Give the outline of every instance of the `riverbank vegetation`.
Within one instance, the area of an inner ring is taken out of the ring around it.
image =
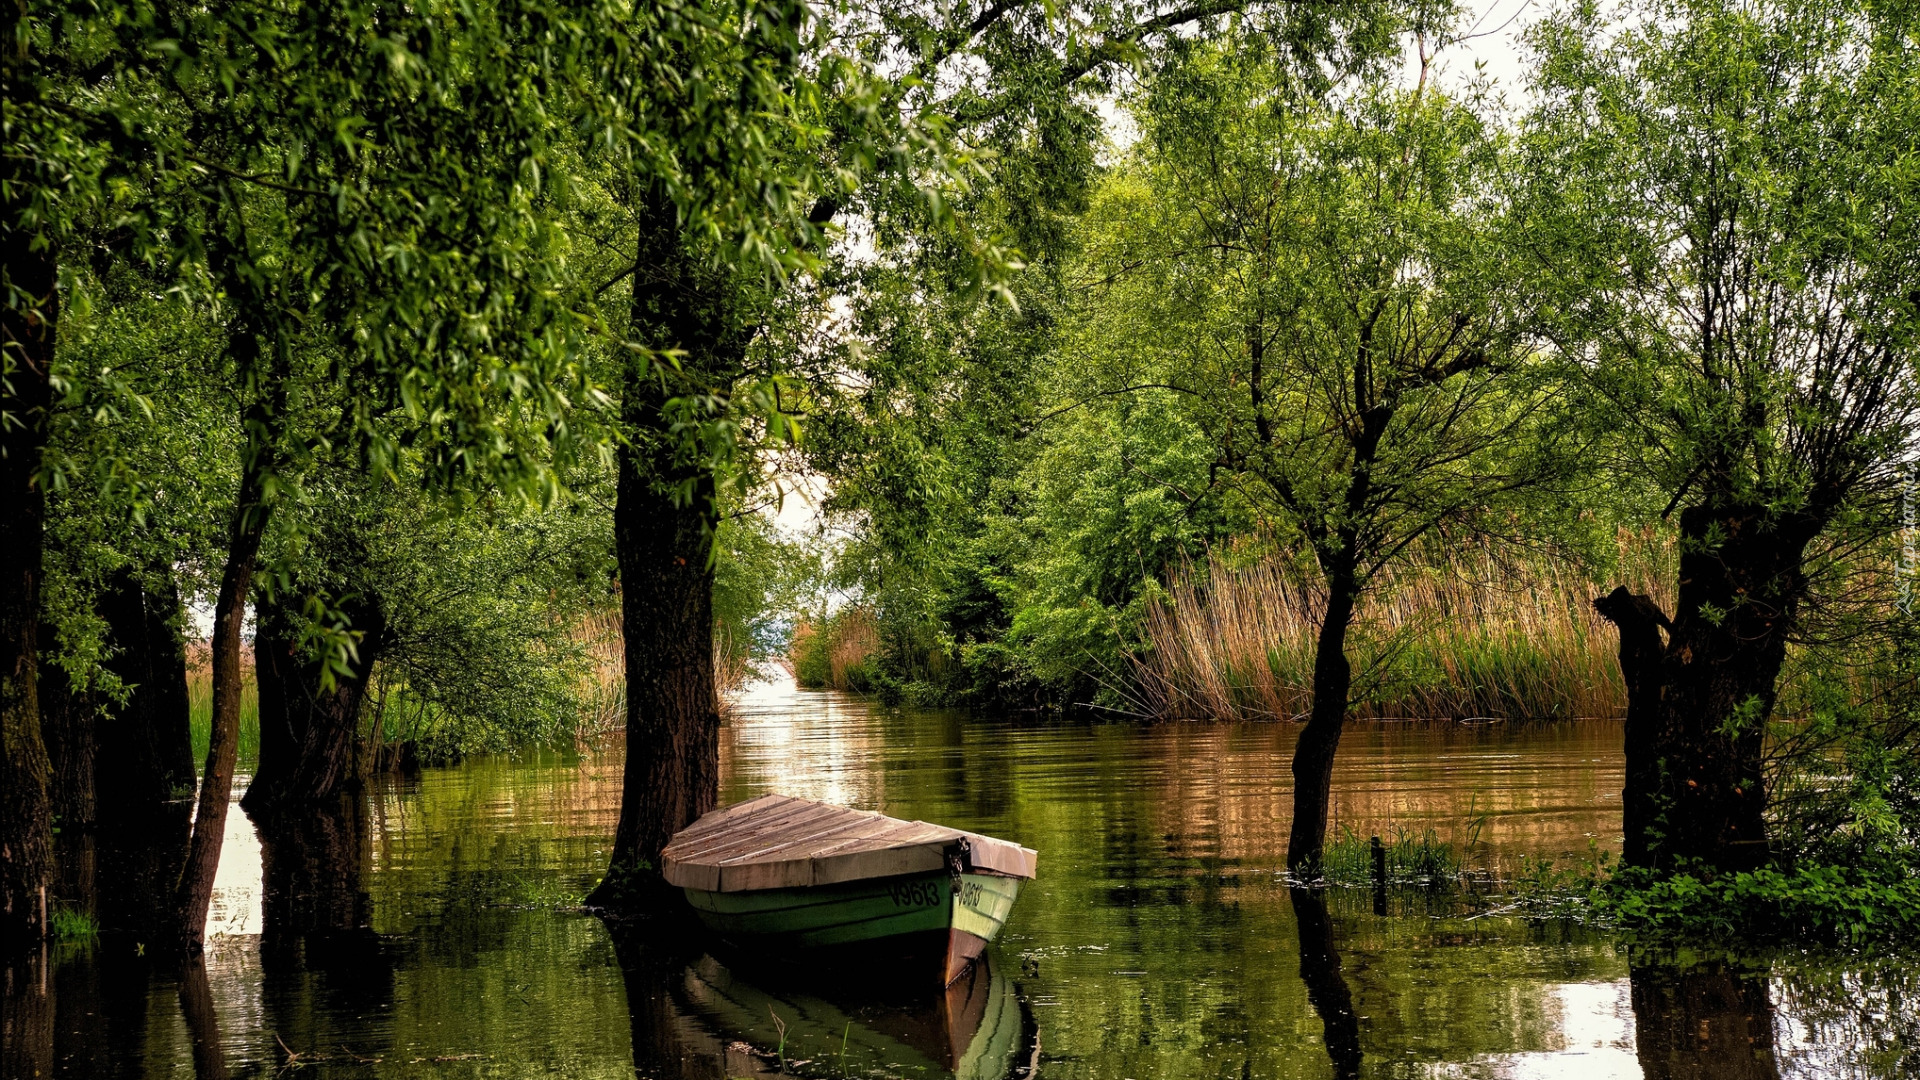
[[[12,941],[44,936],[53,829],[141,815],[199,788],[174,892],[170,950],[197,952],[236,770],[251,770],[245,809],[272,829],[349,798],[372,769],[625,732],[627,780],[599,907],[640,908],[665,896],[655,866],[668,837],[716,804],[724,690],[781,655],[801,683],[976,708],[1296,722],[1288,870],[1306,877],[1350,857],[1329,831],[1328,776],[1349,720],[1621,718],[1627,735],[1624,858],[1657,911],[1892,880],[1920,862],[1910,558],[1900,546],[1920,418],[1920,210],[1910,177],[1920,86],[1910,17],[1849,0],[1790,5],[1673,0],[1545,13],[1527,35],[1530,82],[1504,89],[1463,71],[1464,12],[1400,3],[919,7],[761,2],[655,6],[508,0],[488,4],[174,12],[120,4],[9,8],[5,303],[0,558],[21,569],[0,588],[0,901]],[[821,481],[835,544],[799,545],[768,523],[796,472]]]

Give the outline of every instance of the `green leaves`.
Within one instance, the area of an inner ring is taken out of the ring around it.
[[[1713,0],[1660,0],[1603,18],[1591,6],[1566,9],[1534,29],[1540,100],[1527,134],[1534,209],[1562,239],[1562,339],[1585,338],[1597,420],[1638,437],[1621,452],[1677,500],[1765,503],[1781,516],[1832,514],[1843,501],[1878,501],[1893,482],[1892,463],[1914,433],[1917,400],[1910,354],[1915,325],[1909,298],[1920,279],[1913,241],[1920,233],[1920,207],[1908,178],[1920,82],[1910,50],[1892,46],[1912,33],[1900,15],[1847,0],[1802,4],[1729,5]]]

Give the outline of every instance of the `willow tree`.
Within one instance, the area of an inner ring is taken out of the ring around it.
[[[672,173],[648,167],[609,180],[622,241],[632,253],[608,280],[631,280],[628,327],[641,353],[673,354],[672,364],[633,365],[621,379],[621,481],[616,520],[628,655],[628,755],[622,814],[609,873],[594,900],[612,905],[655,864],[669,837],[717,800],[718,763],[712,668],[710,548],[718,487],[746,476],[739,457],[757,441],[788,437],[796,384],[829,379],[836,348],[772,346],[771,327],[830,323],[827,281],[848,249],[834,247],[829,225],[856,220],[899,265],[936,266],[929,284],[976,293],[1016,260],[996,236],[972,230],[955,208],[986,187],[1012,194],[1039,173],[1006,168],[1055,157],[1071,166],[1026,191],[1024,205],[1044,218],[1045,204],[1084,185],[1101,132],[1094,100],[1126,65],[1194,32],[1210,32],[1230,17],[1250,19],[1299,55],[1321,60],[1373,31],[1376,4],[1110,3],[1066,14],[1039,0],[957,5],[812,5],[775,1],[702,3],[677,15],[731,31],[652,70],[646,93],[608,96],[685,154]],[[980,168],[983,150],[1002,164]]]
[[[1294,753],[1289,867],[1311,869],[1322,856],[1333,762],[1354,684],[1351,633],[1379,576],[1437,530],[1472,528],[1507,493],[1541,479],[1543,456],[1526,452],[1523,438],[1547,397],[1531,380],[1527,327],[1535,312],[1512,252],[1513,220],[1499,183],[1509,147],[1480,100],[1448,98],[1424,83],[1409,88],[1373,77],[1319,99],[1302,93],[1269,53],[1232,41],[1201,47],[1148,84],[1138,104],[1143,142],[1091,211],[1084,279],[1094,283],[1077,320],[1084,328],[1072,350],[1093,374],[1074,394],[1151,393],[1203,431],[1213,451],[1212,481],[1250,509],[1316,585],[1311,704]]]
[[[1625,450],[1610,466],[1653,482],[1678,514],[1680,559],[1674,612],[1619,590],[1598,605],[1620,628],[1628,694],[1625,856],[1630,863],[1666,868],[1695,860],[1719,868],[1754,867],[1768,854],[1764,738],[1783,664],[1826,568],[1893,529],[1920,418],[1914,353],[1920,324],[1920,203],[1912,172],[1920,102],[1917,26],[1907,10],[1845,0],[1796,3],[1665,0],[1629,5],[1608,15],[1576,6],[1537,27],[1540,103],[1530,125],[1539,202],[1566,248],[1564,349],[1581,363],[1595,420],[1625,436]]]
[[[238,445],[220,557],[213,637],[213,729],[190,852],[176,891],[178,947],[198,951],[230,793],[239,722],[241,626],[264,535],[315,446],[350,446],[364,469],[389,478],[402,451],[414,455],[436,484],[476,475],[535,491],[548,484],[545,461],[577,382],[553,277],[557,272],[540,211],[553,87],[580,61],[582,29],[598,12],[594,5],[396,5],[373,3],[281,10],[224,7],[184,10],[109,5],[28,11],[16,40],[45,46],[40,100],[24,117],[60,140],[89,147],[112,166],[114,205],[79,223],[104,257],[157,268],[218,327],[216,359],[199,374],[224,393]],[[374,420],[390,414],[410,419],[405,447]],[[514,49],[541,50],[550,62],[530,74]]]

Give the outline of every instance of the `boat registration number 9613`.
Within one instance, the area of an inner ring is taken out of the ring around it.
[[[914,908],[936,906],[942,902],[941,891],[937,880],[919,880],[894,883],[888,887],[891,898],[896,907],[905,907]]]

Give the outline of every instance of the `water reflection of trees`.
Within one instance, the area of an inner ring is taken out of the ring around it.
[[[260,953],[265,1009],[277,1038],[298,1049],[352,1041],[357,1052],[375,1056],[385,1052],[390,1041],[383,1033],[331,1030],[331,1019],[384,1015],[393,1002],[394,967],[382,940],[371,927],[371,901],[366,883],[372,852],[366,799],[357,795],[343,795],[305,806],[280,806],[256,816],[262,864],[262,926]]]
[[[1775,1080],[1780,1073],[1774,1050],[1774,1016],[1766,975],[1740,971],[1721,961],[1676,968],[1635,962],[1630,973],[1638,1057],[1647,1080]]]
[[[1783,1026],[1777,1052],[1787,1070],[1797,1075],[1829,1077],[1920,1077],[1920,966],[1893,957],[1879,963],[1854,966],[1808,959],[1776,973],[1780,1012],[1791,1021]]]
[[[1362,1057],[1357,1019],[1350,990],[1344,978],[1324,894],[1318,890],[1296,887],[1289,890],[1298,928],[1301,977],[1306,986],[1308,999],[1323,1024],[1325,1045],[1336,1077],[1342,1080],[1359,1077]]]

